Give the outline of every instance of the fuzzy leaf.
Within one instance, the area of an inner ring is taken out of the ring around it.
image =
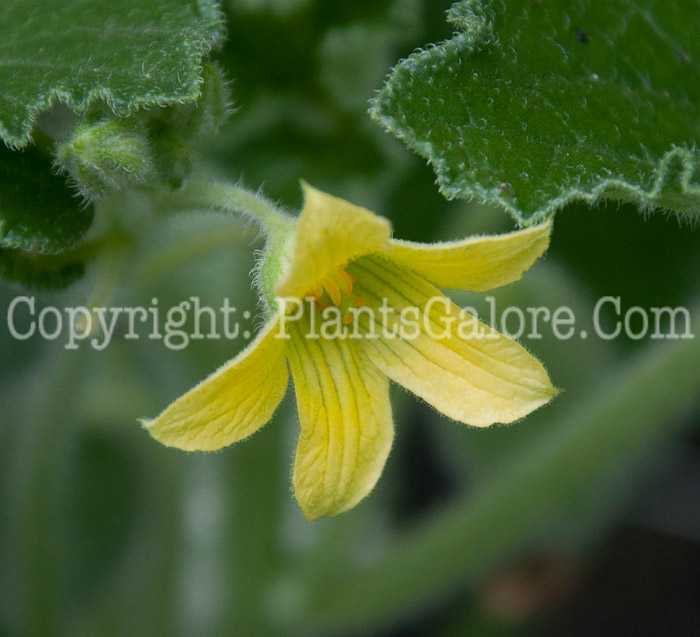
[[[51,158],[34,146],[20,151],[12,151],[0,144],[0,246],[46,254],[57,253],[76,244],[84,235],[92,223],[93,215],[92,206],[81,205],[80,199],[71,193],[64,178],[58,176],[54,173]]]
[[[677,2],[658,0],[607,2],[603,0],[537,0],[515,3],[500,0],[464,0],[454,5],[447,16],[462,32],[441,45],[415,53],[396,67],[372,106],[372,116],[433,164],[441,190],[446,197],[475,198],[504,206],[519,222],[530,223],[579,198],[591,202],[606,199],[636,202],[643,208],[661,208],[690,213],[700,212],[700,174],[696,142],[700,137],[700,40],[693,25],[700,24],[700,3],[688,0]]]
[[[128,114],[140,106],[173,104],[194,101],[199,95],[202,58],[222,37],[221,17],[215,0],[122,0],[118,2],[87,0],[24,0],[0,3],[0,136],[7,144],[20,147],[28,144],[36,116],[59,100],[75,110],[81,110],[102,99],[119,115]]]

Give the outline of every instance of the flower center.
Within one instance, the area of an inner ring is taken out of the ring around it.
[[[348,324],[352,322],[352,318],[346,313],[350,307],[363,307],[366,303],[364,299],[353,294],[353,286],[357,278],[351,273],[347,272],[347,263],[335,268],[321,280],[319,284],[310,289],[305,296],[312,299],[319,310],[324,310],[332,305],[338,308],[341,312],[343,324]]]

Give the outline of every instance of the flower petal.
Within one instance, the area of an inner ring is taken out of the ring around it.
[[[487,426],[497,422],[508,423],[521,418],[553,398],[556,393],[542,364],[516,342],[465,313],[423,279],[389,261],[375,257],[365,257],[353,263],[350,269],[358,278],[358,294],[364,294],[369,306],[376,308],[385,299],[393,312],[384,318],[376,312],[385,325],[398,334],[395,338],[384,338],[381,325],[376,329],[381,338],[373,339],[365,337],[356,341],[380,370],[451,418],[475,426]],[[403,314],[409,320],[415,319],[415,326],[406,328],[399,317],[404,308],[414,308],[415,315]],[[404,325],[403,335],[398,328]]]
[[[300,216],[296,232],[291,264],[286,278],[277,286],[276,296],[301,298],[324,277],[334,269],[361,255],[388,249],[391,230],[388,221],[365,209],[317,190],[302,181],[305,198],[305,204]]]
[[[280,324],[279,318],[271,321],[250,345],[241,353],[173,403],[157,418],[144,424],[153,438],[166,445],[190,451],[210,451],[217,450],[248,437],[269,421],[285,393],[288,382],[288,372],[285,360],[285,340],[274,337]]]
[[[474,237],[455,242],[427,244],[396,240],[391,241],[392,249],[388,256],[395,262],[410,269],[438,287],[482,292],[499,287],[520,279],[522,275],[548,248],[552,224],[548,222],[530,228],[501,235]]]
[[[369,362],[361,360],[353,344],[347,340],[306,338],[302,323],[294,324],[289,355],[298,404],[301,428],[293,475],[295,494],[301,508],[308,519],[334,515],[352,508],[372,490],[382,471],[393,442],[393,423],[386,377]]]

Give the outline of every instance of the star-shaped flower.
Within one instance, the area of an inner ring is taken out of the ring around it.
[[[280,276],[264,271],[262,285],[270,315],[265,327],[245,350],[168,407],[159,417],[145,424],[150,434],[163,444],[187,450],[214,451],[250,436],[269,421],[287,389],[289,369],[293,375],[301,429],[292,476],[296,498],[307,519],[334,515],[352,508],[372,490],[382,471],[394,440],[394,431],[389,394],[389,379],[397,382],[454,420],[477,427],[516,421],[550,400],[556,393],[542,364],[514,341],[463,312],[442,294],[438,287],[482,292],[513,282],[541,256],[549,244],[550,225],[545,224],[499,236],[476,237],[457,242],[422,244],[391,239],[390,223],[367,210],[305,185],[305,205],[287,240],[279,241],[272,261]]]

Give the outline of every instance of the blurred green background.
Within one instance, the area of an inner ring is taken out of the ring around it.
[[[123,330],[106,351],[64,349],[65,341],[14,340],[6,328],[7,307],[22,289],[0,286],[0,635],[591,635],[700,635],[700,340],[601,339],[594,335],[590,318],[599,297],[620,296],[622,307],[688,306],[700,336],[700,233],[661,213],[644,218],[633,208],[614,204],[597,208],[571,206],[557,215],[551,250],[521,281],[493,293],[498,307],[570,306],[590,337],[558,340],[545,328],[541,339],[519,340],[545,363],[555,384],[565,390],[552,404],[513,426],[479,430],[453,423],[402,391],[393,391],[397,437],[385,472],[373,494],[350,513],[308,524],[296,506],[288,484],[298,425],[291,391],[272,422],[248,441],[216,454],[187,454],[158,445],[138,426],[137,417],[150,417],[245,346],[246,341],[193,340],[183,351],[170,351],[159,341],[125,339]],[[237,111],[208,148],[201,174],[239,180],[296,211],[301,203],[300,179],[390,217],[397,237],[424,241],[511,230],[514,225],[506,213],[440,197],[430,168],[366,116],[367,102],[393,64],[418,46],[451,36],[443,15],[450,3],[431,0],[232,0],[227,4],[228,45],[215,56],[230,78]],[[234,307],[253,312],[248,329],[260,324],[248,275],[261,242],[238,220],[203,212],[156,216],[136,194],[109,204],[120,224],[139,240],[93,265],[84,281],[64,292],[37,296],[39,305],[80,306],[106,293],[112,306],[149,305],[154,297],[164,309],[195,296],[217,308],[227,296]],[[458,294],[456,302],[486,311],[484,296]]]

